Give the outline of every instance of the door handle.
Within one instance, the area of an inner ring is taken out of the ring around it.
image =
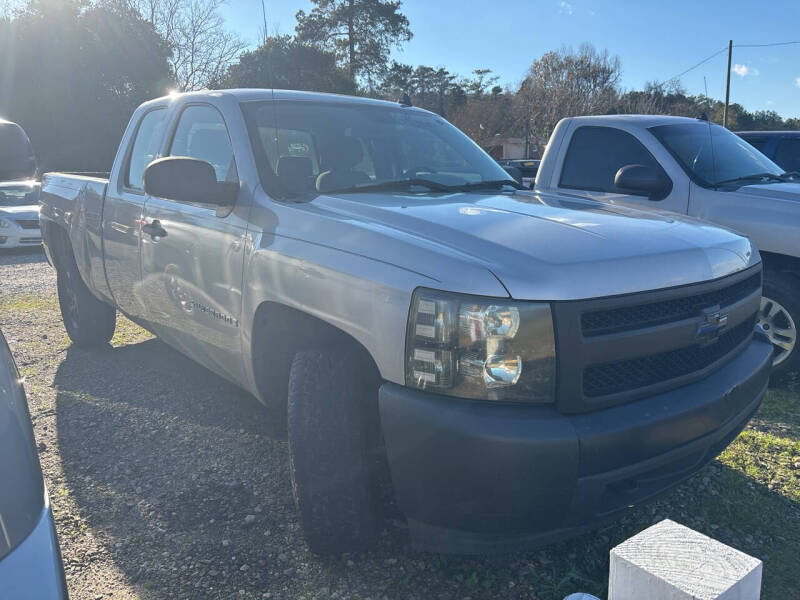
[[[149,223],[142,226],[142,232],[146,233],[151,237],[153,241],[158,241],[162,238],[167,236],[167,231],[161,226],[160,221],[156,219]]]

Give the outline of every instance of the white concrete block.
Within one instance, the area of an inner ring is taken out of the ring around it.
[[[763,562],[671,520],[664,520],[637,534],[611,550],[608,600],[759,600]]]

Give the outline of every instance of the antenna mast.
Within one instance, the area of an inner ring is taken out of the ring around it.
[[[261,0],[262,9],[263,25],[263,44],[266,45],[268,35],[267,24],[267,20],[265,6],[265,0]]]

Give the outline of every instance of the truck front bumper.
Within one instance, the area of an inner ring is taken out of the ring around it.
[[[414,547],[434,552],[473,553],[507,552],[542,545],[583,532],[619,515],[625,509],[650,499],[688,478],[720,453],[737,436],[757,409],[767,387],[773,347],[758,334],[740,355],[702,381],[649,398],[585,414],[566,415],[544,406],[471,401],[439,396],[388,383],[379,388],[379,407],[389,466],[398,506],[407,518]]]

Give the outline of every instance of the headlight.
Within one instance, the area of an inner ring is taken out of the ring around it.
[[[441,292],[420,288],[413,295],[406,339],[406,385],[413,387],[465,398],[534,402],[553,402],[555,391],[555,348],[552,316],[549,303],[522,302]]]
[[[0,218],[0,228],[6,228],[10,227],[10,223],[7,220]]]

